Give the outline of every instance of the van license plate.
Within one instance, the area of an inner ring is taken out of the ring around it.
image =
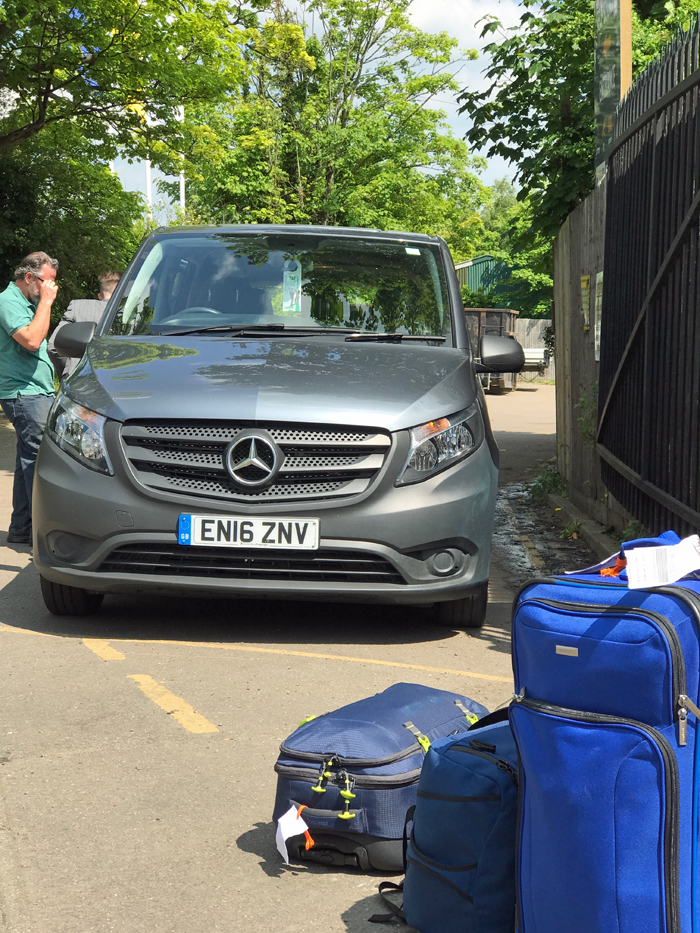
[[[210,546],[241,548],[270,548],[319,549],[319,519],[279,518],[272,517],[256,518],[245,516],[184,514],[179,516],[178,529],[178,540],[181,545]]]

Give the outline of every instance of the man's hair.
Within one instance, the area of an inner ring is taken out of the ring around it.
[[[104,294],[106,291],[110,294],[113,292],[121,278],[122,273],[114,271],[105,271],[97,277],[100,284],[100,293]]]
[[[49,257],[45,252],[39,251],[29,254],[22,260],[16,269],[14,275],[16,280],[23,278],[27,272],[39,277],[43,266],[48,265],[56,271],[58,270],[58,260]]]

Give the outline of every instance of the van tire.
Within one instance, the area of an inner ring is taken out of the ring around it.
[[[52,582],[42,576],[40,580],[42,594],[46,607],[52,614],[62,616],[83,616],[90,615],[98,611],[105,595],[88,591],[79,588]]]
[[[474,589],[471,595],[458,600],[436,603],[435,612],[439,624],[455,628],[467,628],[474,629],[482,627],[485,618],[488,600],[488,580]]]

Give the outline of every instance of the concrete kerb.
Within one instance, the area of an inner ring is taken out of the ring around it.
[[[564,525],[572,521],[578,522],[580,526],[580,536],[595,555],[601,561],[612,555],[618,550],[613,539],[604,531],[603,526],[596,522],[578,508],[566,498],[549,492],[546,498],[547,503],[552,509],[555,515]]]

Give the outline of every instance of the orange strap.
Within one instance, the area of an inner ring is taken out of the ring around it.
[[[304,833],[306,841],[305,844],[305,850],[308,851],[315,843],[308,830],[307,829]],[[297,819],[300,817],[303,810],[308,808],[308,805],[302,805],[298,808],[297,815]]]
[[[603,568],[600,572],[601,576],[608,577],[618,577],[621,571],[627,567],[627,562],[626,558],[622,558],[617,557],[615,567]]]

